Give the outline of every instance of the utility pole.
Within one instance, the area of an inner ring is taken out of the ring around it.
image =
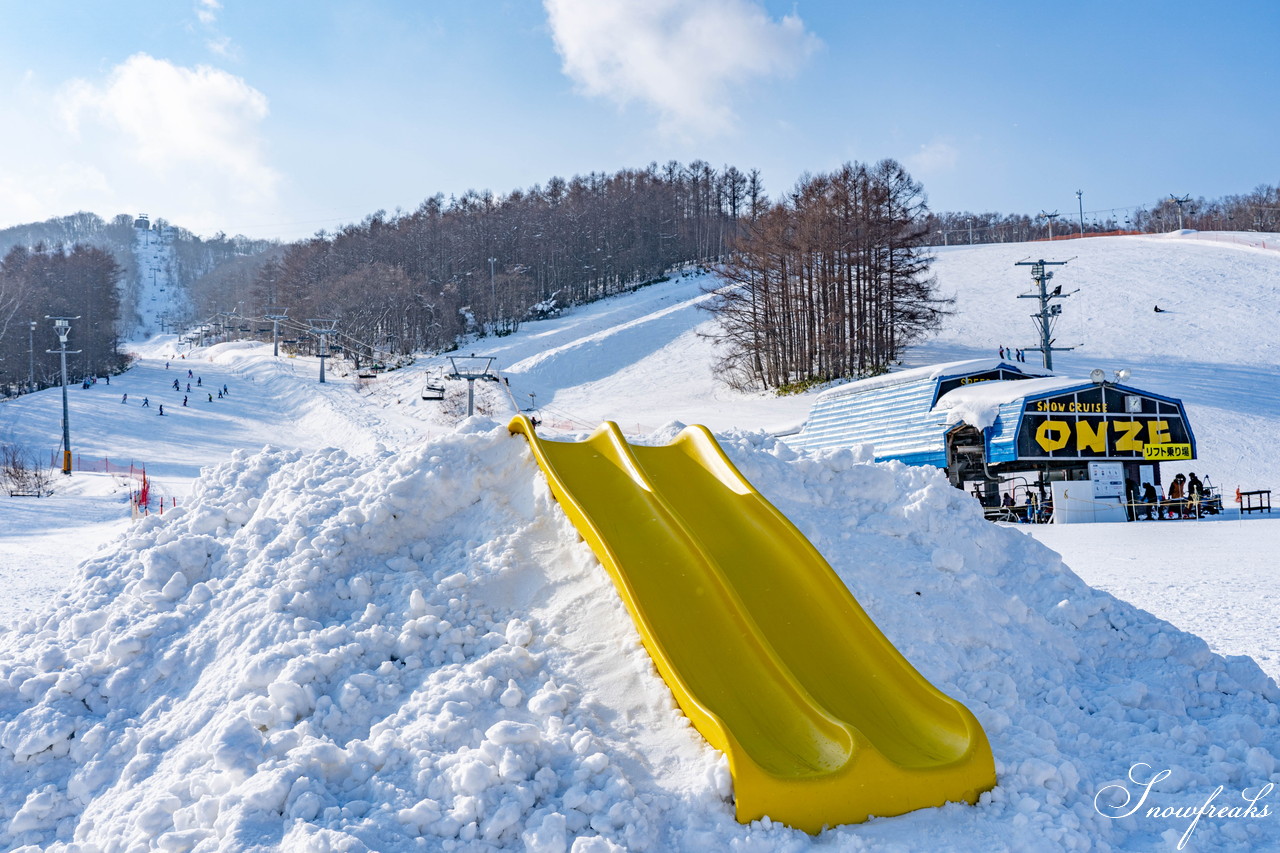
[[[1025,348],[1042,352],[1043,363],[1046,370],[1052,370],[1052,351],[1070,351],[1075,347],[1054,347],[1051,335],[1053,322],[1061,313],[1062,305],[1050,305],[1051,300],[1065,298],[1068,294],[1062,294],[1060,285],[1050,293],[1047,288],[1048,282],[1055,273],[1045,270],[1045,266],[1064,265],[1068,262],[1051,262],[1042,259],[1034,262],[1028,261],[1018,262],[1014,265],[1032,267],[1031,274],[1038,287],[1038,293],[1019,294],[1018,298],[1031,298],[1039,300],[1039,311],[1031,316],[1040,331],[1041,346]]]
[[[328,356],[328,335],[336,332],[336,320],[330,319],[307,319],[311,327],[309,331],[319,337],[319,345],[320,371],[319,380],[322,384],[326,382],[325,373],[325,361]]]
[[[288,308],[283,307],[269,307],[265,316],[272,321],[273,325],[272,329],[273,339],[273,356],[278,357],[278,332],[279,322],[286,318]]]
[[[971,218],[966,220],[968,225],[969,237],[969,244],[972,246],[974,243],[973,226],[973,222]]]
[[[1048,224],[1049,240],[1052,241],[1053,237],[1053,220],[1061,214],[1056,211],[1052,213],[1046,213],[1042,210],[1038,217],[1048,220]]]
[[[1079,216],[1080,236],[1083,237],[1084,231],[1083,207],[1082,202],[1083,191],[1079,189],[1076,192],[1079,208]]]
[[[1190,196],[1177,197],[1171,194],[1171,201],[1178,205],[1179,215],[1179,231],[1183,230],[1183,205],[1190,203]]]
[[[80,319],[80,317],[52,317],[46,314],[46,319],[54,320],[54,328],[60,342],[60,349],[46,351],[50,353],[58,352],[61,358],[62,392],[62,403],[63,461],[62,474],[71,475],[71,457],[69,430],[69,411],[67,391],[67,377],[66,356],[69,352],[66,348],[70,329],[70,321]],[[71,351],[74,355],[82,351]]]

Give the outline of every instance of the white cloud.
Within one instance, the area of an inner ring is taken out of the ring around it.
[[[239,59],[239,50],[229,37],[221,33],[217,27],[218,15],[223,8],[220,0],[195,0],[195,13],[198,21],[207,32],[205,43],[206,48],[215,55],[225,59]]]
[[[197,17],[201,23],[207,26],[211,26],[216,22],[217,14],[222,8],[222,4],[217,0],[197,0],[196,5],[196,13]]]
[[[74,80],[43,93],[27,79],[17,103],[0,120],[14,130],[0,141],[0,161],[23,164],[0,177],[0,220],[10,223],[87,210],[107,216],[146,211],[199,231],[218,230],[234,213],[273,205],[280,175],[267,164],[259,132],[268,112],[267,98],[240,78],[212,67],[186,68],[139,53],[113,69],[101,80]]]
[[[911,172],[927,175],[932,174],[936,175],[953,171],[959,161],[960,153],[953,145],[944,140],[935,140],[921,146],[905,159],[905,164]]]
[[[774,20],[753,0],[544,0],[555,44],[563,60],[563,71],[588,95],[608,97],[622,104],[638,100],[657,110],[667,131],[724,132],[735,123],[730,96],[753,79],[791,75],[819,43],[796,15]]]

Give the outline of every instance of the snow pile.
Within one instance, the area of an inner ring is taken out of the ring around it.
[[[84,577],[48,616],[0,639],[0,846],[89,851],[154,846],[161,849],[526,849],[537,851],[797,850],[811,845],[810,836],[770,823],[736,824],[726,763],[689,726],[654,671],[606,575],[556,506],[522,439],[475,419],[453,435],[402,451],[353,456],[339,450],[241,452],[202,478],[189,505],[139,524],[129,537],[85,564]],[[934,471],[868,462],[847,450],[801,456],[764,434],[733,434],[723,444],[742,472],[815,542],[893,643],[936,685],[970,705],[990,736],[1001,784],[975,807],[956,804],[829,831],[822,841],[838,850],[890,844],[958,849],[1149,847],[1184,833],[1186,820],[1102,817],[1093,798],[1140,762],[1172,772],[1150,795],[1154,805],[1198,806],[1221,784],[1225,801],[1280,777],[1280,693],[1250,659],[1215,657],[1202,641],[1084,584],[1049,551],[1018,531],[984,523],[975,505]],[[1195,843],[1221,848],[1280,840],[1275,820],[1203,820]]]
[[[402,849],[418,836],[500,845],[524,836],[531,849],[567,850],[566,838],[605,834],[637,850],[655,833],[654,820],[686,795],[654,786],[642,801],[619,763],[644,761],[583,697],[587,689],[557,663],[547,639],[565,631],[538,618],[534,604],[580,575],[599,597],[608,584],[564,519],[551,512],[551,498],[520,440],[500,429],[481,437],[463,435],[410,452],[358,460],[341,451],[240,453],[201,482],[190,506],[146,521],[120,546],[85,565],[85,579],[58,609],[5,650],[0,676],[5,684],[0,741],[4,846],[76,841],[109,849],[154,838],[161,849],[358,841],[374,849]],[[670,727],[676,710],[657,682],[632,697],[651,706],[649,725]],[[722,776],[717,758],[676,725],[693,771]],[[630,642],[619,668],[646,671],[648,658]],[[604,619],[625,626],[620,603]],[[711,805],[725,812],[718,789]]]

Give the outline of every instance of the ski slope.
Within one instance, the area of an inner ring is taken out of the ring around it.
[[[865,450],[799,455],[763,431],[803,420],[809,401],[734,392],[718,385],[701,309],[714,279],[691,275],[474,344],[496,360],[509,383],[479,385],[480,406],[493,418],[460,419],[458,382],[444,403],[421,400],[421,385],[443,362],[431,358],[363,384],[335,369],[320,386],[317,361],[271,357],[269,345],[224,343],[178,357],[172,336],[135,344],[137,366],[108,385],[70,389],[73,451],[82,458],[143,465],[171,507],[138,523],[128,521],[126,480],[115,474],[75,473],[47,500],[0,498],[0,572],[9,590],[0,614],[0,848],[321,849],[738,850],[867,849],[1176,849],[1191,819],[1117,815],[1116,785],[1141,793],[1129,774],[1172,770],[1149,795],[1161,807],[1198,807],[1221,785],[1218,804],[1237,806],[1280,777],[1278,600],[1264,581],[1280,542],[1280,525],[1268,518],[1034,529],[992,525],[932,471],[869,463]],[[684,421],[711,425],[736,467],[810,539],[907,661],[974,712],[990,738],[1000,784],[974,807],[956,804],[808,835],[768,821],[736,824],[726,762],[690,728],[655,671],[605,573],[558,508],[526,447],[500,421],[533,398],[553,439],[613,417],[636,443],[665,443]],[[1280,252],[1184,235],[1053,244],[942,250],[935,269],[957,310],[938,337],[908,354],[907,365],[980,355],[1031,342],[1022,258],[1073,259],[1054,280],[1067,286],[1063,341],[1077,322],[1084,347],[1060,358],[1058,368],[1131,367],[1134,385],[1186,400],[1202,453],[1195,470],[1223,486],[1271,487],[1277,470],[1263,448],[1278,431],[1270,318],[1253,307],[1274,295]],[[0,405],[0,437],[49,451],[57,448],[61,398],[50,390]],[[1202,818],[1189,833],[1189,850],[1280,847],[1280,815]]]
[[[134,229],[134,256],[137,264],[136,297],[133,337],[145,339],[162,332],[167,324],[189,313],[189,303],[184,293],[173,281],[174,260],[171,243],[163,231],[156,229]]]

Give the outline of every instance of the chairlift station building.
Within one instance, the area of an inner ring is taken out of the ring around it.
[[[1088,480],[1090,462],[1123,463],[1124,475],[1136,482],[1159,483],[1159,462],[1195,459],[1196,443],[1182,401],[1104,380],[1097,370],[1094,379],[1063,378],[1025,365],[987,358],[923,367],[854,382],[825,391],[816,398],[807,421],[798,432],[784,437],[788,444],[802,448],[848,447],[870,443],[877,461],[892,460],[944,469],[957,488],[976,481],[994,496],[1000,482],[1023,476],[1043,492],[1051,480]]]

